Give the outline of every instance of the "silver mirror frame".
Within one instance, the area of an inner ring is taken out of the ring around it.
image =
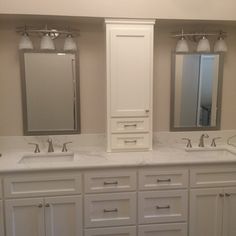
[[[189,52],[183,53],[178,53],[174,51],[172,51],[171,56],[171,84],[170,89],[171,87],[170,106],[170,131],[194,131],[215,130],[220,130],[221,126],[221,113],[223,82],[223,76],[224,58],[224,54],[222,53],[200,53],[196,52],[190,53]],[[219,59],[218,78],[218,83],[217,104],[216,124],[215,126],[209,127],[175,127],[174,124],[174,117],[175,87],[175,73],[176,59],[176,55],[192,55],[219,55]]]
[[[73,134],[78,134],[81,132],[80,117],[80,93],[79,62],[79,56],[78,52],[73,51],[69,51],[49,50],[37,50],[25,49],[19,51],[20,63],[21,88],[22,98],[22,105],[23,127],[23,134],[27,136],[34,135],[54,135]],[[32,53],[68,53],[73,54],[75,55],[76,63],[75,69],[76,85],[76,112],[77,110],[75,117],[76,117],[75,121],[76,127],[74,130],[67,130],[37,131],[29,131],[28,128],[27,107],[26,85],[25,70],[25,65],[24,54],[29,52]]]

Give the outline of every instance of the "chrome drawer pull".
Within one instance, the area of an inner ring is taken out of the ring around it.
[[[104,213],[117,212],[118,212],[118,209],[116,208],[114,209],[106,209],[102,210],[104,211]]]
[[[156,209],[170,209],[170,205],[165,205],[167,206],[156,206]]]
[[[50,205],[51,204],[47,203],[46,202],[45,207],[50,207]]]
[[[135,143],[136,145],[137,141],[138,140],[124,140],[124,144],[125,142],[126,144],[129,143]]]
[[[41,204],[40,202],[38,205],[38,208],[42,208],[43,206],[42,202]]]
[[[118,181],[113,181],[115,182],[104,182],[104,185],[118,185]]]
[[[224,194],[220,193],[219,195],[220,197],[224,197]]]
[[[227,197],[230,197],[232,195],[228,193],[225,193],[226,198]]]
[[[171,181],[170,177],[169,179],[157,179],[157,182],[171,182]]]
[[[130,127],[137,127],[137,124],[125,124],[124,126],[125,128]]]

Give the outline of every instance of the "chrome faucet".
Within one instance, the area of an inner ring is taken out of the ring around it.
[[[204,138],[209,138],[209,135],[207,134],[202,134],[199,141],[199,145],[197,146],[201,147],[205,147],[204,142]]]
[[[48,148],[48,152],[54,152],[54,150],[52,140],[50,137],[47,141],[49,145]]]

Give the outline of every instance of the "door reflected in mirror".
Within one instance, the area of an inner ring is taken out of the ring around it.
[[[80,129],[79,124],[79,90],[78,69],[77,71],[78,62],[76,54],[71,52],[72,53],[41,51],[26,51],[21,52],[21,68],[22,86],[24,133],[26,135],[55,134],[64,134],[79,133]]]
[[[220,129],[221,99],[222,87],[223,59],[221,54],[203,54],[195,53],[191,54],[187,53],[174,53],[172,57],[172,85],[171,96],[171,121],[170,128],[172,131],[191,130],[213,130]]]

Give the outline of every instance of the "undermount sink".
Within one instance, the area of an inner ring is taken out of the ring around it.
[[[214,157],[219,156],[231,156],[236,158],[236,152],[234,152],[226,148],[220,148],[202,147],[204,148],[199,147],[197,148],[186,148],[185,151],[193,153],[199,154],[210,157],[210,156]]]
[[[46,153],[40,154],[40,153],[38,154],[24,155],[20,160],[18,163],[22,164],[33,163],[37,163],[54,162],[69,162],[74,161],[74,153]]]

